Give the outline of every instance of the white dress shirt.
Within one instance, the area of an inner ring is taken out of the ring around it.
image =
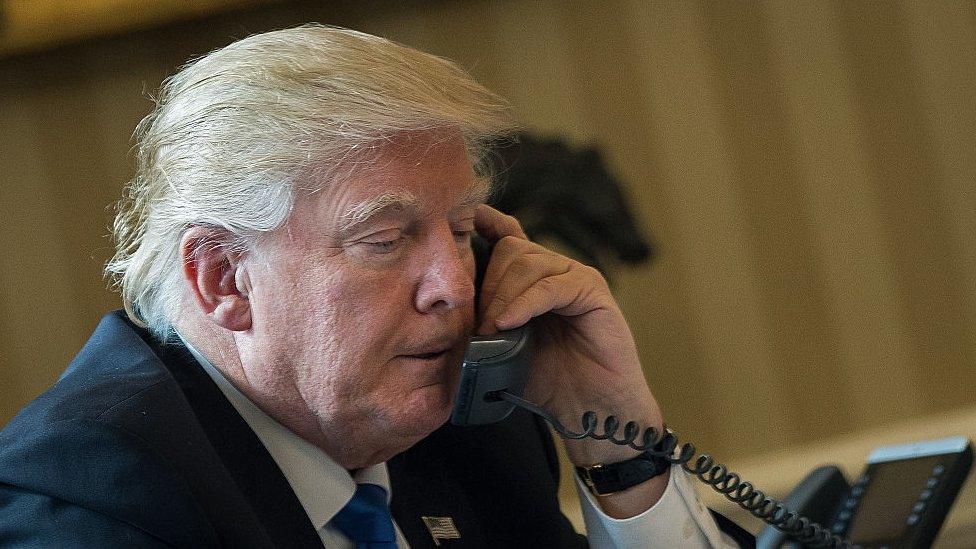
[[[359,470],[354,477],[316,446],[298,436],[266,414],[230,383],[213,364],[184,339],[186,346],[264,445],[288,481],[327,548],[354,549],[354,544],[329,522],[351,500],[358,482],[368,482],[387,489],[388,501],[391,496],[390,480],[385,462]],[[590,546],[594,548],[681,547],[685,548],[738,547],[718,527],[700,500],[685,471],[676,465],[671,472],[669,483],[661,499],[652,508],[637,516],[626,519],[614,519],[603,513],[592,495],[579,478],[575,475]],[[409,544],[396,526],[397,546],[402,549],[409,549]]]

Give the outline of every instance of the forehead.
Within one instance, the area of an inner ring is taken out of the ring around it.
[[[359,155],[364,159],[353,163],[347,174],[311,196],[305,207],[296,208],[295,218],[308,216],[335,227],[346,224],[351,220],[362,219],[382,210],[408,207],[419,212],[445,211],[485,201],[489,188],[487,181],[477,176],[472,168],[465,143],[458,132],[436,131],[404,132],[372,144]]]
[[[402,132],[391,137],[377,141],[367,147],[361,154],[364,158],[343,182],[350,191],[359,191],[365,194],[382,194],[399,189],[423,190],[431,187],[440,186],[465,188],[477,183],[468,155],[466,144],[458,132],[441,131],[428,131]]]

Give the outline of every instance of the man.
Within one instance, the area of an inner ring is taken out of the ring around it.
[[[22,411],[0,437],[0,537],[7,545],[311,547],[422,546],[585,546],[558,511],[552,440],[536,420],[521,412],[498,425],[464,429],[447,426],[458,381],[458,367],[469,336],[519,327],[535,317],[536,345],[526,398],[542,405],[567,425],[577,425],[580,411],[594,409],[662,429],[663,416],[644,379],[631,332],[599,273],[528,241],[516,221],[483,204],[491,185],[483,167],[484,143],[511,128],[504,103],[445,60],[354,31],[311,26],[252,36],[191,63],[165,83],[156,108],[139,126],[139,167],[115,224],[118,252],[108,268],[118,279],[128,315],[110,314],[55,386]],[[706,546],[730,543],[697,501],[682,470],[657,465],[634,482],[594,495],[578,480],[591,546]],[[576,466],[628,467],[649,460],[632,449],[589,439],[565,444]],[[477,233],[494,246],[476,304],[472,236]]]

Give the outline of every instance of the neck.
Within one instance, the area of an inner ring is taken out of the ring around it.
[[[194,313],[181,315],[181,321],[173,324],[181,337],[209,362],[226,379],[241,393],[266,414],[297,435],[328,452],[325,437],[318,427],[314,416],[305,404],[296,387],[282,376],[266,375],[260,364],[246,358],[255,354],[241,352],[242,337],[238,334],[215,325],[207,317]]]
[[[294,383],[287,374],[288,368],[274,367],[273,358],[265,356],[266,349],[258,349],[247,335],[227,330],[211,322],[209,318],[195,311],[189,314],[182,314],[179,322],[174,324],[181,337],[206,359],[241,393],[266,414],[286,428],[319,448],[347,470],[364,468],[387,460],[400,450],[390,451],[394,441],[386,441],[381,449],[370,446],[373,437],[359,437],[342,422],[338,422],[334,431],[324,429]],[[401,451],[416,441],[405,442]]]

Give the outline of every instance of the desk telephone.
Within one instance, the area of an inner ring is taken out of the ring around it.
[[[603,423],[603,432],[598,434],[598,423],[595,412],[588,411],[582,415],[582,432],[572,432],[547,412],[520,397],[528,376],[531,352],[530,329],[525,328],[472,338],[463,362],[458,394],[451,420],[455,425],[479,425],[503,420],[517,407],[528,410],[549,422],[561,437],[577,439],[590,437],[649,451],[683,467],[695,476],[770,525],[756,539],[759,548],[779,547],[792,538],[812,547],[918,548],[931,544],[967,476],[973,460],[973,451],[969,441],[962,437],[879,448],[870,454],[865,471],[850,486],[838,467],[824,466],[812,472],[781,502],[769,497],[706,454],[697,454],[694,445],[680,444],[674,434],[648,429],[641,432],[632,422],[625,425],[622,436],[617,435],[618,423],[611,415]]]
[[[688,472],[768,524],[757,538],[757,548],[808,547],[919,548],[928,547],[938,532],[968,474],[973,460],[973,448],[964,437],[878,448],[869,457],[866,469],[850,486],[839,468],[827,465],[814,470],[782,501],[775,500],[688,442],[680,444],[671,430],[661,433],[652,427],[642,430],[635,422],[627,422],[619,435],[619,421],[612,415],[604,419],[601,433],[596,412],[583,412],[580,432],[570,430],[542,408],[521,398],[531,365],[532,334],[531,323],[518,329],[471,338],[461,368],[461,377],[451,421],[456,425],[480,425],[504,420],[517,406],[537,415],[549,423],[560,436],[571,439],[593,438],[642,450],[681,466]],[[476,248],[479,265],[478,288],[487,262],[485,252]]]

